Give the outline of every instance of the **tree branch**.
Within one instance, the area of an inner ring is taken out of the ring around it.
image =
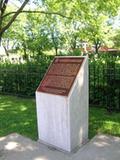
[[[0,35],[1,35],[9,28],[16,18],[18,16],[25,6],[29,1],[30,0],[25,0],[21,6],[15,13],[8,23],[7,24],[7,25],[3,27],[0,31]]]
[[[0,0],[0,11],[3,5],[3,0]]]
[[[7,5],[7,4],[9,0],[4,0],[3,4],[2,5],[1,11],[1,15],[3,15],[6,9]]]
[[[19,13],[40,13],[45,14],[52,15],[52,14],[60,16],[64,18],[73,19],[70,17],[68,17],[58,12],[54,12],[40,11],[28,11],[24,10]],[[12,11],[14,12],[10,12],[2,16],[2,18],[4,18],[8,16],[16,13],[16,11]]]

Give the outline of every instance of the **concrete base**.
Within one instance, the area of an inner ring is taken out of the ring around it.
[[[73,154],[71,153],[76,153],[81,147],[89,142],[88,138],[87,140],[86,140],[81,144],[77,146],[73,149],[70,151],[72,152],[66,151],[60,148],[45,142],[42,140],[38,140],[38,143],[45,145],[49,148],[49,149],[58,151],[62,152],[66,154],[71,154],[69,153]]]
[[[95,136],[92,140],[77,151],[78,152],[66,154],[62,152],[52,149],[54,148],[47,147],[47,146],[31,140],[20,135],[14,133],[5,137],[0,138],[0,160],[120,160],[120,138],[111,136],[103,135],[99,135]]]

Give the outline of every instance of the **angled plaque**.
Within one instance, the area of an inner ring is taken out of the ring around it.
[[[44,77],[37,90],[37,91],[59,95],[68,96],[68,95],[76,77],[79,71],[84,59],[83,57],[56,57],[53,61]]]

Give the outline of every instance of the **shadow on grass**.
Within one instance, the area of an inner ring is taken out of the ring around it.
[[[11,133],[16,132],[20,134],[24,135],[33,139],[37,139],[37,130],[36,113],[35,100],[31,99],[24,99],[16,97],[8,96],[4,96],[0,95],[0,137],[3,136],[5,136]]]
[[[106,110],[102,108],[98,109],[98,108],[91,107],[90,110],[89,125],[89,138],[91,138],[97,134],[101,133],[105,134],[109,134],[115,136],[119,136],[120,138],[120,113],[115,113],[109,114]]]

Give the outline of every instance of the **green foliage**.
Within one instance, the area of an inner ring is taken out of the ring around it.
[[[75,0],[73,1],[47,0],[42,3],[37,0],[33,1],[34,6],[33,11],[39,11],[36,13],[21,13],[10,27],[4,34],[4,41],[8,41],[3,44],[6,48],[12,44],[12,49],[16,49],[20,53],[24,54],[26,58],[28,55],[33,56],[39,55],[45,51],[49,50],[54,49],[56,55],[59,54],[59,50],[67,48],[67,50],[71,49],[75,49],[79,47],[83,41],[87,41],[89,45],[93,46],[94,45],[96,49],[96,53],[101,45],[108,45],[112,44],[111,36],[113,35],[112,23],[109,23],[112,18],[116,15],[120,5],[120,2],[117,0],[112,0],[109,2],[102,0],[92,1]],[[3,19],[2,23],[4,24],[8,23],[9,19],[13,17],[12,13]],[[15,9],[8,5],[6,12],[10,12]],[[7,43],[10,40],[10,44]]]
[[[45,72],[48,67],[48,66],[53,58],[53,56],[46,56],[42,55],[44,56],[39,57],[39,61],[32,62],[28,62],[24,64],[12,64],[10,63],[0,64],[0,92],[7,93],[15,95],[19,95],[28,97],[30,96],[34,96],[36,88],[37,88],[39,84],[42,79]]]
[[[118,48],[119,50],[120,48],[120,29],[118,29],[117,31],[116,29],[116,34],[113,38],[114,43],[114,47]]]
[[[80,49],[77,48],[77,49],[72,50],[74,51],[70,51],[68,55],[73,56],[80,56],[81,54],[81,53]]]

